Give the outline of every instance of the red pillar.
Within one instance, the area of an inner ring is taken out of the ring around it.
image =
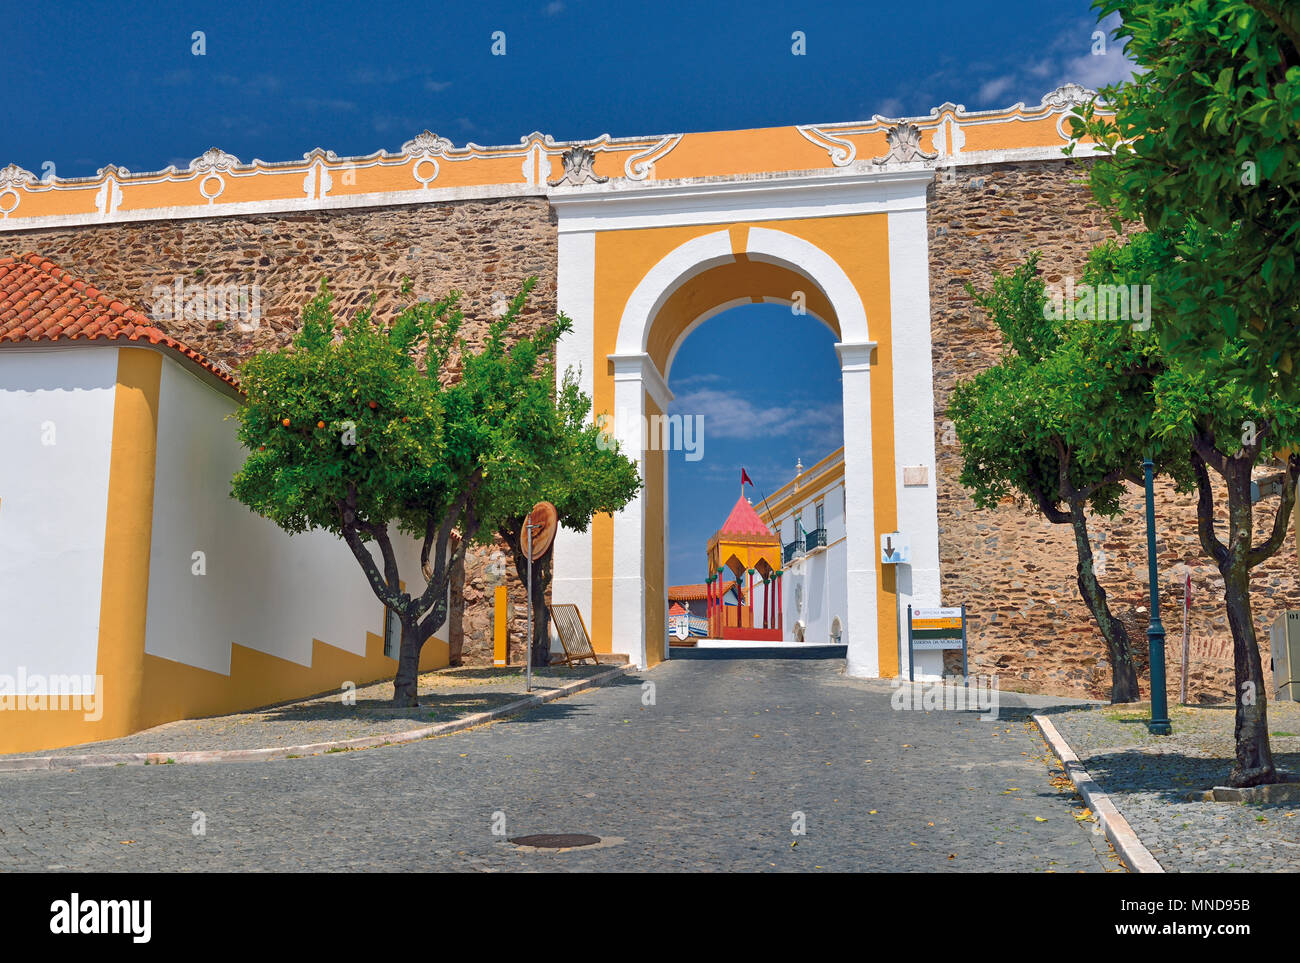
[[[777,623],[777,628],[783,630],[783,574],[778,576],[777,581],[777,604],[778,608]]]
[[[706,580],[706,600],[707,614],[708,632],[711,638],[713,635],[713,584],[711,580]]]
[[[763,616],[763,627],[765,630],[769,628],[771,605],[771,585],[769,579],[765,578],[763,582],[764,597]]]
[[[753,571],[751,568],[748,572],[747,605],[750,618],[750,627],[754,627],[754,619],[753,615],[754,611],[753,600]]]

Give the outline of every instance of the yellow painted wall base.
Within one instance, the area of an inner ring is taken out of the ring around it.
[[[494,666],[504,666],[508,664],[508,618],[507,587],[501,584],[494,589]]]
[[[0,701],[0,753],[39,751],[117,738],[170,721],[246,710],[335,690],[348,680],[360,685],[395,676],[397,661],[383,655],[383,609],[376,600],[378,634],[367,632],[364,656],[314,640],[309,667],[239,645],[232,646],[229,676],[146,654],[145,647],[162,354],[147,348],[119,348],[115,390],[97,664],[97,674],[104,680],[92,708],[3,708]],[[449,665],[448,643],[433,637],[424,645],[420,665],[425,671]]]
[[[172,721],[243,711],[339,690],[346,681],[362,685],[394,677],[398,662],[383,655],[383,636],[368,632],[364,657],[313,639],[311,666],[304,666],[239,645],[232,646],[230,676],[145,654],[138,669],[142,684],[137,701],[127,705],[113,695],[118,679],[104,678],[104,712],[99,721],[87,721],[81,709],[0,711],[0,754],[45,750],[117,738]],[[426,643],[419,662],[422,671],[446,667],[450,662],[447,642],[431,637]]]

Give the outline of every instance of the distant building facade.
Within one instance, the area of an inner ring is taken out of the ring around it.
[[[792,480],[755,507],[760,517],[781,539],[781,574],[784,641],[839,645],[847,636],[848,565],[845,516],[844,451],[841,447],[805,470],[800,463]],[[774,590],[775,585],[759,586],[759,592]]]

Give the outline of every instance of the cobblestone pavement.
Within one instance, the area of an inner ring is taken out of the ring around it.
[[[1184,796],[1191,791],[1225,784],[1234,762],[1234,708],[1230,706],[1170,707],[1173,736],[1153,736],[1145,729],[1150,707],[1137,706],[1053,712],[1050,718],[1095,780],[1110,795],[1141,840],[1166,871],[1295,872],[1300,866],[1300,806],[1276,804],[1265,805],[1218,802],[1188,802]],[[1268,707],[1272,746],[1277,766],[1300,772],[1300,704],[1271,702]]]
[[[470,731],[404,745],[269,762],[109,768],[0,774],[0,870],[523,870],[538,869],[803,871],[848,870],[1114,871],[1121,868],[1091,824],[1077,821],[1079,801],[1050,785],[1044,745],[1022,710],[1005,710],[997,725],[959,711],[893,711],[890,685],[843,678],[841,660],[800,660],[767,655],[763,658],[680,660]],[[492,831],[503,819],[508,836],[545,832],[590,833],[603,839],[601,846],[555,852],[522,851]],[[802,812],[807,834],[791,833]]]
[[[54,754],[152,752],[248,749],[299,745],[401,733],[495,709],[525,697],[525,674],[520,668],[467,667],[423,673],[419,679],[420,707],[399,709],[392,707],[393,685],[390,680],[356,688],[354,705],[345,704],[338,692],[250,712],[172,722],[122,738],[51,750],[14,754],[20,756],[42,756]],[[585,664],[534,669],[533,690],[537,694],[608,670],[614,666]]]

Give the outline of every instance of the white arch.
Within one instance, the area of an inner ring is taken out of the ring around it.
[[[697,237],[680,245],[654,265],[638,284],[629,298],[620,320],[615,352],[620,355],[643,354],[646,350],[650,329],[664,303],[685,282],[711,268],[734,262],[729,232],[722,230]]]
[[[682,244],[666,255],[647,272],[629,298],[620,320],[615,352],[621,356],[646,353],[653,322],[669,297],[686,282],[711,268],[734,262],[730,232],[723,230],[700,236]],[[745,253],[752,259],[792,269],[808,278],[829,301],[840,324],[840,342],[869,343],[868,322],[860,296],[845,272],[825,251],[808,241],[783,231],[754,227],[747,230]],[[693,324],[677,342],[683,341]]]
[[[836,349],[841,361],[846,475],[847,606],[848,664],[851,675],[877,676],[880,670],[876,592],[874,492],[870,389],[871,344],[865,308],[855,286],[834,259],[815,244],[784,231],[753,227],[745,229],[744,252],[750,259],[790,269],[822,292],[840,325]],[[711,268],[735,262],[731,230],[719,230],[684,242],[657,262],[636,286],[622,313],[611,361],[614,367],[614,407],[630,425],[642,425],[647,393],[662,410],[671,398],[665,379],[678,347],[694,327],[717,312],[742,302],[733,300],[703,313],[676,337],[662,373],[647,353],[651,328],[667,300],[686,283]],[[614,518],[614,624],[634,629],[621,638],[633,662],[646,665],[645,606],[646,494],[642,492]],[[621,438],[644,468],[644,453],[636,438]],[[667,465],[665,460],[662,496],[667,501]],[[666,585],[666,558],[661,580]]]
[[[832,306],[840,325],[839,340],[844,343],[866,343],[870,341],[868,321],[860,296],[849,277],[834,259],[820,248],[808,241],[786,232],[753,226],[748,232],[746,252],[751,259],[794,268],[814,282]]]

